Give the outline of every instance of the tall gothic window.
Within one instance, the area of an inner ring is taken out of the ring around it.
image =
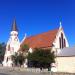
[[[64,48],[64,44],[63,33],[61,33],[61,38],[62,46],[61,44],[62,47],[60,48]]]
[[[61,50],[61,37],[59,37],[59,46]]]
[[[61,37],[59,37],[59,43],[60,49],[66,47],[66,41],[64,37],[63,38],[63,33],[61,33]]]

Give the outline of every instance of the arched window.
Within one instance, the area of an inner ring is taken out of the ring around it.
[[[62,47],[60,48],[64,48],[64,44],[63,33],[61,33],[61,38],[62,46],[61,44]]]
[[[10,51],[10,45],[8,45],[8,51]]]
[[[59,47],[61,50],[61,38],[59,36]]]
[[[8,62],[8,56],[6,61]]]
[[[59,37],[59,43],[60,49],[66,47],[66,41],[63,36],[63,33],[61,33],[61,37]]]

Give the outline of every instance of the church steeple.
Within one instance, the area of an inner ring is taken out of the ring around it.
[[[13,55],[18,52],[18,51],[20,48],[20,44],[18,36],[18,32],[16,24],[16,21],[15,18],[12,24],[12,27],[10,32],[10,36],[6,46],[6,50],[3,63],[3,66],[7,66],[11,67],[13,63],[13,61],[11,57]]]
[[[16,19],[14,19],[12,26],[12,31],[18,31],[16,23]]]

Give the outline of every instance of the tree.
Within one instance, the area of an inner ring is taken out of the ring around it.
[[[18,66],[18,64],[19,64],[21,68],[21,64],[22,66],[25,60],[25,58],[22,53],[17,54],[19,53],[15,53],[15,55],[12,55],[12,59],[15,65]]]
[[[23,44],[25,45],[22,45],[20,52],[20,54],[21,52],[25,59],[26,59],[28,54],[29,46],[28,44]]]
[[[18,57],[18,61],[21,67],[22,64],[23,66],[23,64],[25,60],[25,58],[22,53],[21,54],[20,53]]]
[[[29,46],[26,44],[22,45],[24,46],[21,46],[20,52],[19,50],[17,54],[16,52],[15,55],[12,55],[12,59],[15,65],[17,66],[19,63],[20,66],[24,64],[22,63],[24,63],[26,58],[28,54]]]
[[[18,61],[17,56],[18,58],[18,53],[15,53],[15,54],[11,56],[13,61],[16,66],[18,65]]]
[[[46,49],[36,48],[35,49],[33,53],[28,53],[28,57],[27,57],[29,61],[33,63],[33,65],[32,63],[33,67],[42,67],[47,68],[51,66],[51,63],[55,62],[55,56],[53,51],[52,53],[50,49]]]
[[[29,46],[26,44],[24,44],[21,48],[22,51],[28,51],[29,50]]]
[[[28,54],[29,46],[27,44],[23,44],[25,45],[22,45],[20,51],[18,52],[22,53],[26,58]]]
[[[2,62],[4,58],[5,51],[6,47],[6,45],[3,41],[3,43],[0,43],[0,62]]]

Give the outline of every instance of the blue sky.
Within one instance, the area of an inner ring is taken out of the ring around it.
[[[22,40],[26,32],[27,36],[35,35],[40,33],[45,32],[49,30],[58,28],[59,27],[59,23],[61,19],[62,21],[62,25],[67,38],[68,38],[68,40],[70,44],[70,46],[74,46],[75,44],[75,27],[74,29],[75,25],[75,0],[0,0],[0,42],[7,42],[10,35],[11,28],[14,17],[16,18],[17,25],[19,30],[19,35],[20,41]]]

